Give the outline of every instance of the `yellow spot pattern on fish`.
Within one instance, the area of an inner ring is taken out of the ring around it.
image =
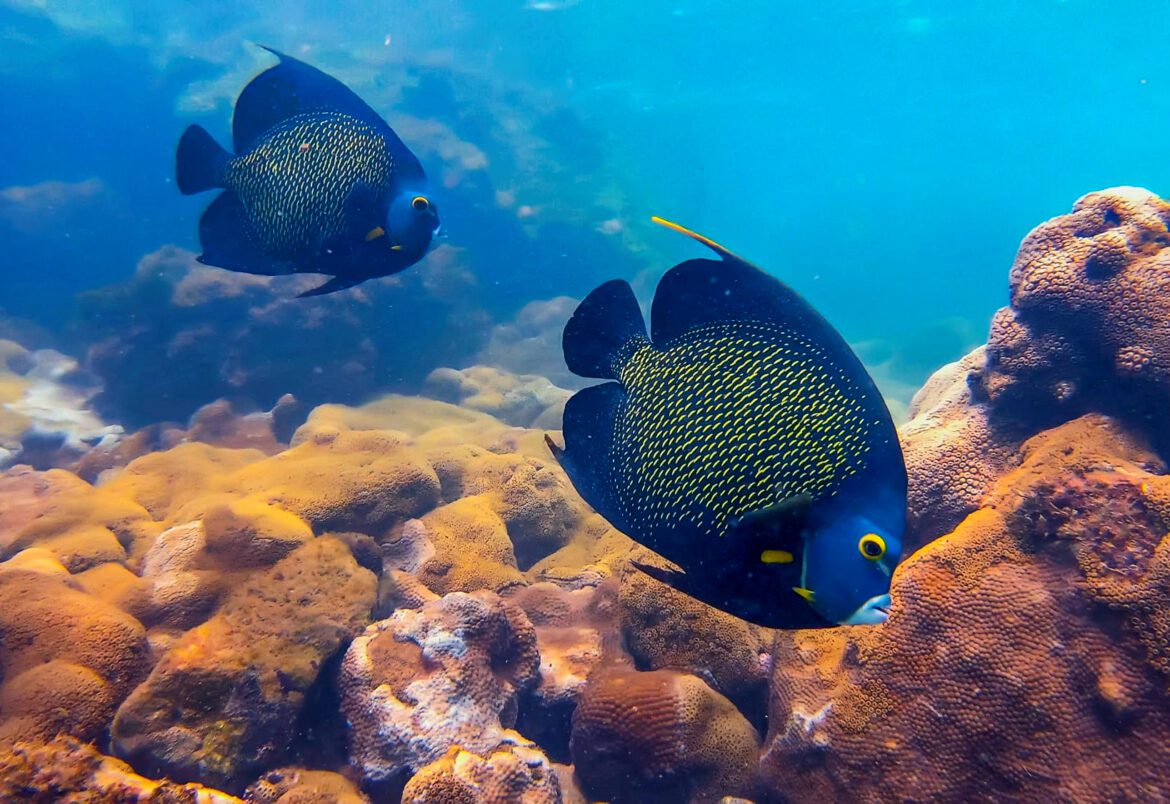
[[[240,198],[249,217],[247,229],[256,244],[267,253],[284,256],[353,231],[352,226],[367,223],[364,232],[377,222],[346,221],[346,200],[355,186],[364,185],[374,197],[388,189],[394,165],[382,132],[361,120],[337,112],[317,112],[289,118],[251,151],[234,159],[228,174],[228,185]]]
[[[691,330],[662,350],[640,341],[630,358],[622,360],[621,380],[628,394],[622,412],[617,417],[611,454],[618,508],[626,519],[660,535],[684,523],[695,536],[725,535],[729,519],[802,493],[818,497],[832,496],[841,482],[863,469],[872,434],[882,426],[881,420],[865,412],[863,391],[821,348],[798,333],[762,322],[719,322]]]

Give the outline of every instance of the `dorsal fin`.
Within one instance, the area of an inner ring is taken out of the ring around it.
[[[564,328],[562,344],[566,364],[570,371],[582,377],[605,379],[617,379],[623,362],[638,346],[647,342],[644,319],[631,286],[624,280],[612,280],[595,288],[578,306]]]
[[[247,152],[262,134],[291,116],[316,111],[332,111],[347,114],[379,129],[387,136],[395,162],[395,172],[404,175],[416,174],[422,176],[422,167],[383,118],[343,83],[314,67],[262,44],[261,47],[279,58],[281,63],[264,71],[245,86],[236,102],[233,118],[233,148],[238,155]]]

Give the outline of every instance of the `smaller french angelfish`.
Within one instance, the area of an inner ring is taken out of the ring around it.
[[[630,285],[619,279],[600,285],[583,300],[563,330],[563,349],[568,368],[579,376],[611,380],[577,392],[566,404],[563,420],[564,449],[545,436],[552,451],[585,501],[619,530],[678,566],[681,572],[637,563],[640,569],[680,591],[741,618],[771,628],[797,628],[880,623],[888,617],[890,577],[901,556],[906,519],[907,474],[892,418],[871,377],[837,331],[791,288],[710,240],[659,218],[654,220],[704,243],[722,259],[691,259],[670,269],[659,282],[652,304],[650,336]]]
[[[201,217],[199,228],[203,263],[235,271],[266,275],[318,273],[334,277],[301,296],[325,294],[407,269],[426,254],[439,228],[438,212],[427,191],[427,179],[418,160],[385,121],[343,83],[300,61],[265,47],[281,61],[252,80],[240,94],[233,113],[233,154],[220,147],[206,130],[196,124],[187,128],[177,150],[177,183],[183,195],[224,188]]]

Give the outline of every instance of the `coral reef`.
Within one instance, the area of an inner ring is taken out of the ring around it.
[[[1169,434],[1163,414],[1170,395],[1170,204],[1141,188],[1119,187],[1088,194],[1074,204],[1073,212],[1038,225],[1022,242],[1010,273],[1010,304],[994,316],[987,345],[935,374],[912,402],[909,421],[901,430],[910,478],[911,547],[949,531],[978,506],[999,474],[1019,461],[1019,447],[1027,437],[1092,410],[1117,416],[1137,426],[1161,447]]]
[[[536,684],[540,660],[534,629],[522,611],[490,592],[452,593],[439,597],[423,590],[426,600],[419,608],[400,607],[388,618],[371,625],[347,650],[340,672],[341,708],[348,722],[351,760],[369,782],[384,783],[415,773],[444,756],[452,745],[486,758],[500,746],[526,745],[527,741],[511,729],[516,721],[519,695]]]
[[[1165,694],[1170,675],[1167,621],[1170,560],[1167,544],[1170,486],[1163,463],[1117,421],[1090,415],[1038,435],[1023,445],[1021,464],[998,479],[981,508],[951,533],[910,557],[894,576],[892,617],[882,627],[778,634],[768,744],[761,766],[769,801],[799,798],[883,801],[913,793],[923,799],[1142,800],[1163,790],[1170,711]]]
[[[591,678],[573,717],[571,754],[585,793],[595,800],[619,802],[709,802],[746,791],[755,768],[759,744],[758,734],[734,705],[695,676],[668,670],[647,671],[611,670]]]
[[[558,774],[541,752],[530,744],[510,745],[494,749],[485,758],[454,746],[446,755],[424,767],[407,783],[401,798],[402,804],[446,804],[450,802],[467,802],[474,804],[559,804],[563,801]]]
[[[0,340],[0,468],[18,464],[27,464],[39,469],[70,465],[95,447],[111,450],[124,432],[121,426],[103,422],[90,408],[90,400],[100,389],[100,384],[80,370],[75,360],[50,349],[28,350],[11,340]]]
[[[311,406],[324,401],[354,402],[397,387],[416,387],[434,367],[459,363],[471,355],[490,322],[465,289],[470,278],[460,279],[459,254],[445,246],[428,259],[426,275],[415,271],[365,284],[354,292],[306,300],[293,297],[311,277],[259,277],[200,266],[192,254],[172,246],[143,258],[132,281],[81,295],[76,338],[89,345],[85,366],[104,381],[104,390],[93,400],[97,411],[132,428],[163,421],[185,421],[200,407],[223,397],[237,403],[242,410],[269,410],[287,392]]]

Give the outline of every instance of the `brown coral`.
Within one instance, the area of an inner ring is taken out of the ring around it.
[[[239,789],[249,776],[279,763],[287,755],[304,699],[327,659],[364,626],[374,602],[376,581],[371,572],[358,566],[343,542],[323,536],[302,546],[264,572],[256,575],[229,596],[213,618],[183,635],[157,664],[149,676],[120,707],[111,730],[116,752],[144,771],[184,781],[201,780],[228,789]]]
[[[66,801],[76,804],[137,804],[146,800],[158,804],[242,804],[241,799],[198,785],[154,781],[134,774],[127,765],[111,757],[101,755],[94,747],[64,735],[46,742],[20,742],[0,752],[0,800],[51,804]]]
[[[113,606],[76,589],[68,577],[0,566],[0,739],[49,738],[60,729],[86,739],[97,737],[111,720],[114,709],[148,671],[148,648],[144,630],[136,620]]]
[[[882,627],[782,633],[777,642],[768,746],[762,765],[771,801],[799,798],[881,801],[913,794],[923,799],[1140,800],[1164,797],[1170,714],[1165,695],[1170,679],[1164,611],[1170,608],[1170,557],[1164,501],[1170,498],[1170,479],[1148,472],[1162,464],[1116,422],[1094,416],[1077,420],[1027,441],[1021,465],[997,482],[983,509],[906,561],[894,575],[892,616]]]
[[[587,795],[594,799],[617,802],[708,802],[747,791],[757,757],[759,741],[757,733],[731,702],[693,675],[666,670],[650,671],[614,670],[592,678],[573,715],[572,752],[576,772]]]

